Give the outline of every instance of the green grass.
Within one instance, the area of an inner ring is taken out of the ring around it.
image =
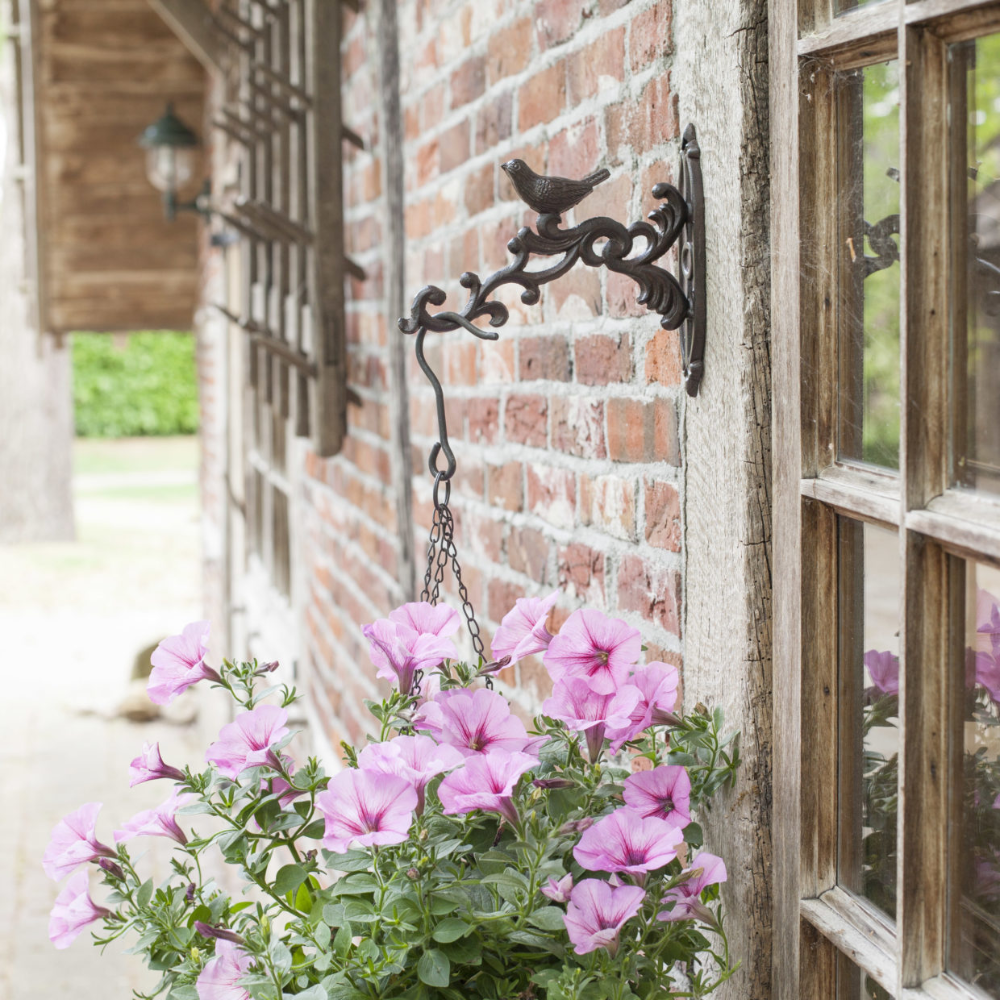
[[[199,443],[196,435],[173,437],[117,439],[77,438],[74,444],[73,465],[75,474],[82,475],[152,472],[197,472],[199,458]]]

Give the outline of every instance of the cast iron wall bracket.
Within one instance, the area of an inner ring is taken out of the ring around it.
[[[666,330],[680,329],[685,388],[689,395],[696,396],[703,373],[706,318],[704,212],[700,157],[694,126],[688,125],[682,139],[679,188],[665,182],[654,185],[651,193],[662,203],[644,220],[627,227],[608,217],[594,217],[568,229],[560,229],[561,215],[608,175],[603,170],[581,181],[540,177],[526,170],[527,177],[512,175],[510,162],[504,166],[523,200],[540,212],[535,229],[523,227],[507,245],[515,260],[484,280],[471,271],[461,274],[460,283],[470,294],[462,311],[429,312],[429,307],[444,305],[447,293],[435,286],[425,286],[416,296],[409,316],[398,320],[401,332],[416,335],[416,359],[435,392],[440,436],[429,456],[429,468],[435,479],[434,506],[446,505],[456,462],[448,437],[443,390],[423,351],[426,333],[464,329],[482,340],[498,340],[497,330],[478,327],[475,321],[486,318],[490,327],[502,327],[510,317],[507,307],[491,296],[503,285],[516,284],[522,286],[521,301],[528,305],[538,304],[542,286],[566,274],[578,261],[628,276],[640,286],[638,301],[660,315],[660,325]],[[678,278],[655,263],[676,245],[679,249],[680,274]],[[532,257],[560,257],[554,264],[539,269],[527,270]],[[447,484],[445,499],[438,497],[441,482]],[[646,245],[631,257],[637,242]]]

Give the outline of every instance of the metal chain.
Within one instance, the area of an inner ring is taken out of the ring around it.
[[[446,500],[435,504],[427,551],[427,565],[421,599],[433,605],[438,604],[446,567],[450,564],[454,575],[462,605],[462,609],[475,653],[482,664],[486,662],[484,645],[475,613],[462,573],[454,538],[454,518]],[[488,688],[493,689],[493,678],[487,675],[486,684]],[[416,692],[419,696],[420,678],[415,678]]]

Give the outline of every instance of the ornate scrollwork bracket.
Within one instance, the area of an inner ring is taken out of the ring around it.
[[[483,280],[474,272],[464,272],[459,283],[470,292],[463,310],[432,313],[429,308],[444,305],[447,293],[435,286],[426,286],[415,296],[410,316],[398,320],[401,332],[416,335],[416,359],[435,391],[440,438],[430,452],[429,468],[435,478],[434,505],[440,506],[439,488],[443,482],[448,490],[457,465],[449,442],[442,385],[424,355],[426,333],[463,329],[483,340],[498,340],[497,330],[476,326],[476,320],[486,319],[490,328],[502,327],[510,317],[507,308],[492,296],[503,285],[514,284],[522,286],[521,301],[528,305],[538,304],[542,286],[565,275],[578,261],[628,276],[639,286],[638,301],[660,315],[660,324],[666,330],[680,329],[685,386],[689,395],[696,396],[703,373],[706,317],[705,284],[704,204],[698,143],[693,125],[687,126],[682,139],[679,188],[667,183],[656,183],[651,192],[662,203],[645,219],[626,226],[608,217],[594,217],[568,229],[560,228],[561,213],[547,209],[539,214],[535,228],[523,227],[507,245],[514,261]],[[528,187],[511,177],[520,196],[535,208],[573,204],[608,172],[599,172],[582,181],[540,177],[529,172]],[[680,273],[678,277],[654,263],[677,245]],[[528,270],[532,257],[558,257],[550,266]]]

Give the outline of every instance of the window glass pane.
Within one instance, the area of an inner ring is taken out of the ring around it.
[[[835,12],[837,16],[860,7],[871,6],[877,3],[887,2],[887,0],[836,0],[835,5]]]
[[[837,1000],[892,1000],[892,995],[842,953],[838,955],[837,976]]]
[[[953,480],[959,485],[1000,494],[1000,33],[950,46],[952,137],[953,212],[956,259],[954,310],[953,379],[954,383],[953,426]]]
[[[951,841],[952,875],[949,968],[993,997],[1000,997],[1000,571],[981,564],[966,563],[963,652],[960,674],[964,692],[959,761],[955,771],[958,789]]]
[[[899,230],[899,86],[897,61],[893,61],[837,74],[838,130],[838,174],[839,402],[839,457],[893,469],[899,468],[900,382],[899,318],[900,301]]]
[[[839,520],[839,646],[839,822],[838,881],[846,888],[866,898],[891,917],[895,917],[896,869],[896,834],[899,732],[899,610],[898,537],[895,533],[845,518]]]

